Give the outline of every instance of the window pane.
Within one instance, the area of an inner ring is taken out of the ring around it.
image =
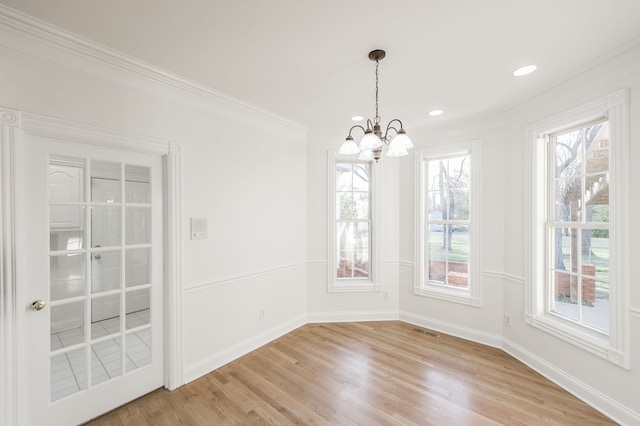
[[[469,251],[468,236],[467,232],[451,232],[451,246],[448,257],[448,285],[456,287],[468,288],[468,265]]]
[[[365,278],[369,277],[369,223],[344,222],[338,224],[338,232],[337,236],[338,246],[338,259],[337,278]]]
[[[91,293],[95,294],[120,288],[121,280],[121,251],[107,251],[105,252],[93,252],[91,259]]]
[[[350,192],[337,192],[337,219],[356,219],[357,215],[357,210],[356,203],[354,199],[354,194]]]
[[[84,160],[79,158],[55,156],[50,159],[48,180],[49,196],[50,203],[75,203],[84,201]]]
[[[141,249],[134,249],[126,250],[125,255],[125,286],[130,287],[147,284],[150,284],[151,280],[151,248],[143,248]]]
[[[73,351],[56,355],[50,358],[50,378],[51,400],[52,402],[86,389],[85,370],[86,372],[85,353],[85,349],[77,349]]]
[[[92,371],[92,380],[94,380],[95,384],[103,382],[112,378],[117,377],[122,375],[121,360],[121,337],[99,342],[92,345],[92,351],[96,356],[98,363],[94,364]]]
[[[452,197],[453,201],[450,206],[450,208],[452,211],[452,219],[457,220],[469,220],[469,191],[465,189],[457,189],[451,192]]]
[[[84,295],[86,286],[86,271],[85,254],[66,254],[68,255],[54,256],[50,256],[50,297],[52,301]]]
[[[561,272],[555,272],[554,276],[555,290],[555,302],[552,311],[575,321],[579,321],[578,288],[578,276],[572,274]]]
[[[460,219],[465,220],[469,218],[470,156],[461,156],[443,159],[429,160],[427,165],[428,169],[428,181],[426,186],[429,190],[427,195],[429,212],[442,211],[442,219]]]
[[[120,164],[111,162],[92,160],[91,163],[91,201],[96,202],[117,203],[121,202],[120,171]]]
[[[50,310],[51,351],[79,344],[84,342],[85,301],[79,301],[62,305],[52,306]]]
[[[92,226],[91,232],[92,236],[92,247],[120,246],[121,242],[121,208],[113,206],[91,206]]]
[[[49,209],[50,243],[50,250],[75,250],[84,248],[85,210],[84,206],[51,205]]]
[[[126,371],[129,372],[149,364],[151,360],[150,346],[151,334],[151,329],[148,328],[126,335]]]
[[[428,233],[428,239],[429,277],[429,281],[444,284],[447,273],[446,256],[446,252],[444,248],[448,243],[448,234],[445,232],[440,224],[440,231],[436,230]]]
[[[596,175],[591,175],[586,177],[583,198],[586,208],[586,216],[585,220],[589,222],[593,221],[594,212],[596,214],[596,221],[608,222],[609,188],[609,181],[608,174],[600,174]]]
[[[125,198],[127,203],[151,203],[150,188],[150,169],[146,167],[131,165],[125,165]]]
[[[443,205],[443,201],[441,197],[441,193],[438,191],[429,191],[427,197],[427,207],[430,214],[430,219],[435,219],[439,220],[443,219],[443,215],[442,211]],[[431,215],[433,213],[438,214],[432,218]]]
[[[553,257],[551,268],[556,270],[577,272],[578,250],[577,230],[574,228],[552,228],[551,235],[553,239],[552,251]]]
[[[150,321],[149,311],[150,307],[151,295],[150,288],[145,288],[145,289],[130,291],[126,293],[126,305],[125,305],[127,314],[126,317],[126,330],[148,324]]]
[[[586,151],[585,155],[586,159],[585,167],[586,173],[608,172],[609,168],[609,123],[607,121],[602,123],[598,123],[588,127],[585,130]]]
[[[582,150],[583,134],[582,129],[579,129],[555,136],[555,149],[556,177],[561,178],[568,178],[577,176],[581,173],[582,163]]]
[[[353,190],[358,191],[362,191],[369,192],[369,169],[370,165],[362,163],[353,164]]]
[[[600,330],[607,332],[609,331],[609,293],[610,287],[608,282],[595,280],[595,296],[589,305],[584,308],[583,314],[585,323]],[[592,279],[585,277],[583,279],[588,285],[583,284],[583,287],[587,287],[591,285]]]
[[[151,207],[126,207],[125,212],[125,241],[127,245],[143,244],[147,244],[151,243]]]
[[[352,190],[353,186],[353,172],[351,163],[336,163],[336,191],[348,191]]]
[[[354,193],[354,197],[356,210],[356,218],[365,220],[369,218],[369,193]]]
[[[593,230],[584,229],[582,238],[583,242],[582,261],[583,267],[590,265],[594,270],[589,269],[588,273],[583,271],[583,273],[593,276],[600,280],[609,280],[609,245],[608,230]]]
[[[559,222],[576,222],[580,220],[580,207],[582,204],[582,197],[583,193],[582,188],[581,178],[577,178],[573,179],[562,179],[556,181],[555,190],[555,220]]]

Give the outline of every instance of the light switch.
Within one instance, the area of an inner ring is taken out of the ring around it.
[[[207,218],[203,217],[191,217],[190,222],[190,229],[191,227],[190,235],[191,240],[198,240],[207,238]]]

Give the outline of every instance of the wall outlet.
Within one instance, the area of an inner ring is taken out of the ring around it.
[[[259,312],[259,318],[260,320],[264,319],[265,315],[265,311],[264,309],[260,309]]]
[[[511,319],[512,319],[510,314],[505,314],[504,317],[504,324],[508,327],[512,326],[511,325]]]
[[[384,291],[386,292],[383,292],[383,300],[388,300],[389,296],[388,292]]]

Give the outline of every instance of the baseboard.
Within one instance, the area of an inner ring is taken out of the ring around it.
[[[507,339],[503,339],[503,344],[502,349],[507,353],[545,377],[576,397],[615,421],[623,425],[636,425],[640,424],[640,413],[635,412],[620,404],[598,391],[577,379],[567,374],[550,363],[537,356],[524,348]]]
[[[502,336],[484,332],[450,323],[423,316],[408,312],[400,312],[399,316],[401,321],[426,328],[474,342],[497,348],[502,349]]]
[[[188,383],[225,365],[292,331],[306,324],[306,315],[302,315],[272,328],[256,336],[250,338],[238,343],[231,347],[216,353],[204,359],[190,365],[186,367],[183,373],[184,384]]]
[[[390,321],[399,320],[398,310],[385,310],[383,311],[335,311],[313,312],[308,313],[307,318],[307,323],[320,323],[343,322],[381,321]]]

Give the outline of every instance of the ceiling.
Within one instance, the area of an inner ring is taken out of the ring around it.
[[[615,49],[640,41],[640,1],[636,0],[344,0],[55,0],[0,0],[3,4],[197,82],[309,128],[311,132],[345,131],[352,125],[351,115],[374,116],[375,64],[368,59],[369,50],[384,49],[388,54],[380,64],[380,114],[383,123],[399,117],[408,129],[507,107],[533,96],[578,73]],[[531,63],[538,64],[538,70],[527,77],[512,77],[513,69]],[[438,117],[430,117],[427,112],[439,108],[446,112]]]

